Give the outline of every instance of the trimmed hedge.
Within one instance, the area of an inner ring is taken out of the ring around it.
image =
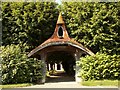
[[[115,79],[120,79],[120,55],[112,55],[114,56],[103,54],[97,53],[97,54],[93,56],[89,56],[83,57],[80,59],[80,63],[79,64],[81,68],[80,75],[81,76],[83,80],[96,80],[109,79],[113,79],[117,80]]]
[[[21,45],[7,45],[6,47],[4,46],[1,47],[2,51],[1,55],[2,57],[2,83],[4,84],[19,83],[27,83],[36,82],[37,80],[42,78],[41,69],[43,65],[41,61],[34,58],[28,58],[26,52],[25,53],[25,48],[21,47],[19,46]]]

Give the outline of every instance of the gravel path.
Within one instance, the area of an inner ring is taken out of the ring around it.
[[[109,86],[105,86],[107,87],[103,86],[105,87],[101,86],[91,86],[93,87],[89,86],[83,86],[79,84],[81,83],[76,83],[74,78],[72,75],[72,77],[67,75],[63,72],[58,72],[58,73],[53,75],[48,78],[47,77],[47,82],[44,84],[36,85],[25,87],[22,88],[119,88],[117,87],[113,86],[115,87],[111,86],[113,87]]]

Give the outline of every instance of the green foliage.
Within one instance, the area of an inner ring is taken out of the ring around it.
[[[41,73],[42,63],[41,61],[34,58],[28,58],[25,52],[25,48],[23,46],[21,49],[20,45],[7,45],[6,47],[4,46],[1,47],[2,51],[1,55],[2,59],[2,83],[4,84],[19,83],[26,83],[35,82],[37,77],[38,80],[39,79],[43,78],[42,77]]]
[[[93,56],[89,56],[83,57],[81,58],[79,64],[81,68],[80,75],[83,79],[84,80],[94,80],[109,79],[120,79],[120,64],[119,66],[120,62],[120,55],[112,55],[114,56],[103,54],[97,53],[97,54]]]
[[[30,49],[32,49],[39,45],[39,44],[43,42],[50,37],[53,33],[57,19],[58,15],[58,9],[57,11],[56,6],[57,4],[53,2],[35,2],[37,3],[32,2],[26,3],[28,2],[18,2],[20,3],[12,2],[3,2],[2,5],[2,20],[3,32],[2,39],[3,45],[17,44],[22,43],[27,43],[27,47],[28,45]]]
[[[62,11],[64,15],[64,19],[67,26],[67,29],[71,37],[75,38],[76,40],[91,49],[94,53],[99,52],[110,54],[112,55],[115,54],[119,55],[120,53],[120,29],[119,31],[120,25],[120,2],[114,3],[115,2],[101,3],[97,3],[93,2],[89,3],[79,2],[78,3],[74,2],[63,2],[63,4],[58,6],[56,3],[52,2],[35,2],[37,3],[29,2],[30,3],[24,2],[17,3],[13,2],[3,2],[2,5],[2,15],[3,35],[2,37],[3,41],[3,45],[8,45],[12,44],[25,43],[28,45],[30,50],[34,48],[43,42],[50,37],[53,33],[57,19],[58,15],[58,10]]]
[[[10,88],[8,89],[13,88],[19,88],[23,87],[32,86],[32,84],[30,83],[23,83],[21,84],[10,84],[4,85],[0,85],[0,88],[4,89],[5,88]]]
[[[46,76],[54,75],[58,72],[55,70],[51,70],[47,72],[48,75]]]
[[[67,27],[71,36],[75,38],[78,42],[80,42],[84,45],[91,49],[94,53],[98,52],[105,53],[113,55],[114,54],[120,54],[120,29],[119,31],[120,25],[120,2],[114,3],[116,2],[101,3],[97,3],[93,2],[89,3],[79,2],[64,2],[63,5],[63,10],[66,22]]]

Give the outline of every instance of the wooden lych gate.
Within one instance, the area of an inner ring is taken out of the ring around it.
[[[61,12],[58,17],[58,20],[57,21],[55,30],[53,34],[50,38],[34,49],[28,54],[28,57],[34,57],[38,58],[38,59],[43,61],[44,65],[44,67],[42,69],[42,73],[43,77],[41,81],[39,82],[41,83],[45,83],[46,79],[46,72],[47,66],[46,68],[47,64],[46,66],[47,57],[51,54],[50,53],[58,52],[57,53],[61,52],[65,52],[69,54],[74,57],[74,58],[76,62],[80,60],[81,55],[85,54],[94,55],[94,53],[87,48],[85,47],[81,44],[77,42],[73,39],[70,38],[67,31],[65,27],[65,24],[62,17]],[[76,82],[80,82],[81,80],[82,79],[78,76],[80,67],[76,65],[75,68],[75,80]]]

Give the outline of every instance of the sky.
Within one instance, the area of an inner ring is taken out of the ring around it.
[[[61,4],[61,0],[54,0],[59,4]]]

